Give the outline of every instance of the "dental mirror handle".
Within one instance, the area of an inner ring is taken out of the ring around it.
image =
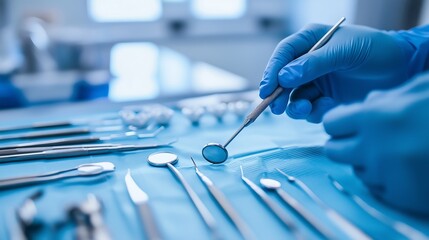
[[[254,122],[259,116],[270,104],[270,103],[282,93],[284,89],[283,88],[279,86],[280,87],[277,87],[273,93],[262,101],[246,118],[247,125],[248,125]]]
[[[262,101],[246,118],[244,122],[240,127],[232,136],[223,146],[223,148],[226,148],[232,141],[244,128],[248,126],[255,121],[258,117],[269,105],[272,101],[282,93],[284,89],[282,87],[278,87],[273,93]]]
[[[144,231],[146,235],[148,240],[160,240],[164,238],[162,238],[156,223],[155,218],[152,212],[148,202],[143,202],[138,204],[138,209],[141,217],[144,224],[143,225]]]

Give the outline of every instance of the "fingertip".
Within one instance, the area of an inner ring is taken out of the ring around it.
[[[355,134],[358,130],[360,122],[360,114],[362,106],[358,103],[354,104],[348,105],[341,105],[334,108],[327,112],[322,119],[323,119],[323,126],[327,134],[328,134],[334,137],[342,137],[349,136]]]
[[[262,85],[259,89],[259,97],[262,99],[264,99],[269,95],[265,87],[263,86]]]
[[[334,142],[333,142],[332,138],[327,141],[326,140],[325,147],[325,153],[328,158],[332,160],[336,161],[335,149],[334,145],[335,146]]]
[[[361,160],[357,151],[358,149],[357,141],[356,137],[349,137],[351,138],[340,139],[330,138],[325,144],[325,153],[328,158],[336,162],[350,164],[354,166],[362,166]]]
[[[279,104],[275,103],[271,105],[271,109],[272,113],[276,115],[280,115],[284,113],[284,108]]]
[[[313,102],[313,108],[307,119],[308,122],[315,123],[321,123],[324,115],[331,109],[335,107],[337,104],[332,98],[328,97],[322,97]]]
[[[259,90],[259,96],[261,99],[265,99],[267,97],[276,89],[278,85],[277,82],[270,81],[270,80],[265,78],[261,80]]]
[[[300,99],[302,100],[292,101],[290,102],[287,107],[286,110],[287,115],[292,118],[297,119],[305,119],[310,114],[312,110],[312,106],[311,102],[305,99]]]
[[[322,117],[319,113],[318,115],[311,115],[305,119],[310,123],[317,124],[318,124],[322,122]]]
[[[275,105],[272,107],[271,108],[272,113],[276,115],[280,115],[284,113],[283,112],[281,108],[282,107],[277,107],[277,105]]]
[[[339,158],[337,145],[335,141],[336,140],[330,139],[325,143],[324,149],[326,156],[330,159],[336,162],[345,162],[340,158]]]
[[[323,120],[324,123],[328,124],[333,121],[336,117],[337,116],[342,112],[345,107],[346,109],[345,105],[341,105],[332,109],[325,114]]]
[[[281,106],[280,106],[277,104],[273,102],[274,103],[270,104],[271,112],[276,115],[280,115],[285,111],[282,111]]]
[[[285,112],[288,101],[290,91],[286,90],[275,99],[274,100],[271,104],[271,109],[274,114],[279,115],[284,113]]]

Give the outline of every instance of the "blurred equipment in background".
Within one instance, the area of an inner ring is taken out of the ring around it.
[[[5,108],[21,106],[23,103],[23,98],[20,92],[16,87],[11,84],[10,79],[13,73],[20,67],[21,61],[21,57],[18,51],[18,46],[12,32],[12,30],[7,28],[7,20],[8,14],[6,10],[6,0],[0,0],[0,109]]]
[[[84,62],[81,56],[81,49],[62,44],[51,37],[48,32],[49,23],[41,18],[35,17],[28,17],[23,19],[18,28],[21,50],[25,60],[18,72],[12,79],[14,85],[21,90],[25,97],[28,105],[69,101],[76,101],[89,100],[107,96],[110,77],[107,65],[104,69],[101,67],[88,67]],[[74,48],[76,51],[69,51],[67,55],[61,53],[69,48]]]
[[[0,109],[50,103],[92,100],[102,98],[114,101],[132,101],[176,97],[193,97],[197,95],[256,89],[267,61],[278,42],[307,23],[314,22],[330,24],[341,16],[347,17],[349,22],[384,29],[403,29],[419,24],[418,19],[424,19],[423,3],[428,4],[429,0],[404,1],[400,0],[382,0],[377,2],[366,0],[327,1],[309,0],[173,0],[82,0],[66,1],[44,0],[0,0]]]
[[[23,60],[21,65],[9,78],[9,82],[22,96],[22,100],[10,107],[16,107],[58,102],[89,100],[100,98],[107,98],[113,101],[135,101],[146,99],[177,97],[188,97],[209,93],[238,91],[257,88],[260,74],[273,48],[282,36],[285,28],[284,12],[285,4],[283,0],[268,0],[264,2],[244,0],[218,1],[205,0],[163,1],[159,0],[141,1],[117,1],[82,0],[59,2],[52,0],[39,1],[21,0],[2,0],[9,14],[4,20],[6,27],[12,31]]]
[[[376,28],[390,30],[399,30],[411,28],[420,24],[419,20],[422,14],[427,14],[422,11],[423,4],[425,0],[414,0],[410,1],[398,0],[383,0],[379,1],[363,0],[359,0],[356,4],[356,24],[367,25]]]
[[[31,17],[24,20],[21,26],[20,33],[20,37],[22,44],[22,49],[23,53],[26,58],[26,61],[24,65],[21,69],[21,71],[31,73],[40,72],[55,71],[57,68],[56,64],[49,50],[51,43],[47,31],[45,27],[45,22],[39,18]]]

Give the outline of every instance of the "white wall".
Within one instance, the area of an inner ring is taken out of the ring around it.
[[[429,0],[425,0],[424,3],[424,4],[421,10],[420,25],[427,24],[429,24]]]

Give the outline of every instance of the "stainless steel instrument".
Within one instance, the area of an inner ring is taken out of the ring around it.
[[[129,168],[128,170],[125,179],[126,186],[131,199],[138,209],[147,239],[152,240],[161,240],[162,238],[161,234],[157,225],[156,220],[153,214],[149,204],[149,197],[136,183],[132,177]]]

